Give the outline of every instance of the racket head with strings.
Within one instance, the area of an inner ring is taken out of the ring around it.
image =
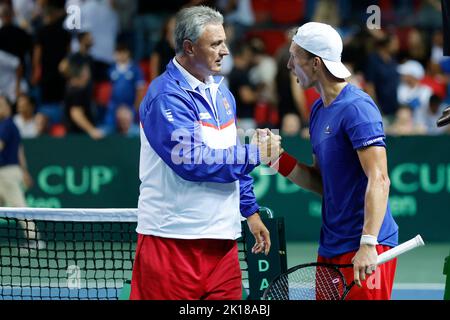
[[[343,265],[337,265],[322,263],[310,263],[296,266],[289,269],[284,273],[276,277],[265,291],[263,295],[263,300],[343,300],[355,283],[352,281],[348,286],[342,273],[339,269],[346,268],[352,268],[353,264]],[[377,265],[382,264],[406,252],[425,245],[421,235],[417,236],[379,255],[377,261]]]
[[[353,264],[341,265],[322,263],[309,263],[296,266],[289,269],[284,273],[276,277],[265,291],[263,295],[263,300],[343,300],[354,284],[353,282],[348,285],[343,274],[339,269],[346,268],[352,268]]]

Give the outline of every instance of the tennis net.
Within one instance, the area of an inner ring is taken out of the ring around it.
[[[26,208],[0,208],[0,300],[64,300],[79,299],[95,300],[99,299],[114,300],[121,298],[122,290],[131,277],[137,238],[136,229],[137,209],[48,209]],[[244,287],[248,287],[248,274],[244,236],[239,242],[239,258],[241,266]]]

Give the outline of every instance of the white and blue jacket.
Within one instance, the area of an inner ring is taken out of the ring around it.
[[[193,239],[203,238],[222,239],[238,239],[241,234],[241,216],[248,217],[259,209],[253,190],[253,180],[248,174],[260,164],[257,146],[241,145],[238,140],[236,125],[236,107],[234,98],[231,93],[221,82],[221,77],[213,77],[214,83],[215,106],[209,103],[196,88],[192,88],[177,66],[171,61],[168,65],[166,71],[152,82],[140,106],[141,142],[139,175],[141,181],[138,208],[138,233],[170,238]]]

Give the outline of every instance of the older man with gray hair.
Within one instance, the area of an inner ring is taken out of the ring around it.
[[[223,57],[228,54],[222,14],[210,8],[199,6],[182,9],[176,16],[175,36],[176,44],[176,56],[167,66],[166,71],[152,82],[140,107],[141,134],[140,175],[141,182],[138,209],[138,239],[131,286],[130,299],[240,299],[242,292],[241,276],[236,239],[241,236],[241,216],[245,217],[256,241],[252,252],[268,254],[270,247],[269,232],[262,222],[258,213],[259,209],[253,190],[253,181],[249,174],[261,162],[274,161],[281,153],[279,136],[271,135],[267,142],[272,148],[259,149],[258,144],[240,145],[237,136],[235,99],[217,74],[221,71]]]

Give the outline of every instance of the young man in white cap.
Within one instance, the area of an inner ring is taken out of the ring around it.
[[[322,224],[318,254],[318,262],[345,264],[353,263],[355,268],[343,272],[348,284],[354,279],[358,286],[348,293],[347,299],[390,299],[396,266],[395,259],[376,268],[377,255],[397,245],[398,237],[398,227],[393,219],[388,203],[389,184],[383,126],[380,112],[370,96],[345,81],[351,74],[341,62],[342,41],[338,33],[329,25],[311,22],[300,27],[294,36],[290,49],[290,59],[287,67],[295,74],[301,87],[305,89],[313,87],[319,92],[321,97],[313,105],[310,120],[310,131],[313,154],[313,162],[311,166],[301,163],[285,152],[273,166],[283,175],[301,187],[317,193],[322,196]]]

